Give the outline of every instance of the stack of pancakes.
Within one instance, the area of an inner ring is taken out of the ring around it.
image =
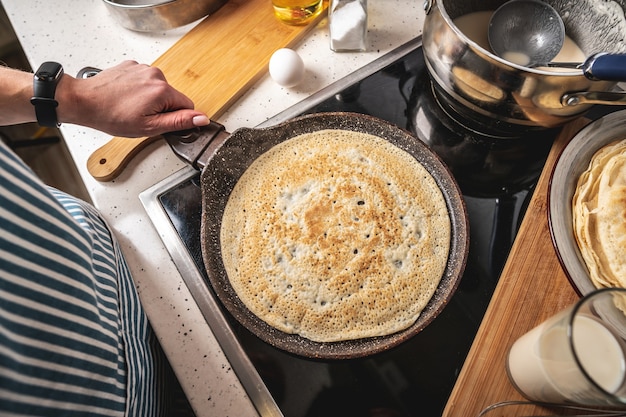
[[[251,312],[270,325],[286,333],[296,334],[317,342],[330,342],[388,335],[410,327],[430,300],[442,277],[450,251],[451,222],[443,194],[431,174],[410,154],[377,136],[344,130],[325,130],[298,136],[276,146],[256,159],[236,184],[225,209],[220,233],[222,257],[230,283],[240,299]]]
[[[595,153],[590,162],[588,169],[580,176],[573,199],[572,209],[574,232],[580,251],[589,271],[590,278],[596,287],[626,287],[626,139],[608,144]]]

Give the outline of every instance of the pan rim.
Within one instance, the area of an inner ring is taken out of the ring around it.
[[[469,248],[469,222],[466,207],[459,187],[445,163],[424,143],[409,132],[383,120],[367,115],[344,112],[332,112],[301,116],[268,128],[256,129],[243,128],[235,131],[216,151],[215,155],[208,161],[201,174],[202,200],[202,222],[201,231],[202,253],[206,271],[211,285],[221,303],[236,320],[257,337],[275,347],[292,354],[309,358],[327,360],[360,358],[389,350],[418,334],[438,316],[454,294],[465,269]],[[257,157],[276,144],[301,134],[324,129],[353,130],[375,135],[384,139],[410,154],[427,169],[442,191],[451,220],[451,238],[449,255],[441,281],[432,297],[416,321],[405,330],[384,336],[335,342],[315,342],[298,335],[285,333],[272,327],[248,310],[231,287],[223,265],[219,237],[221,226],[221,216],[230,194],[240,176]],[[244,155],[245,162],[238,164],[235,159]]]

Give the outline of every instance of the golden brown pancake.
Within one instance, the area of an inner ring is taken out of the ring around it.
[[[388,335],[405,329],[414,323],[438,286],[447,262],[450,244],[451,225],[444,197],[434,179],[424,167],[408,153],[377,136],[341,130],[325,130],[298,136],[274,147],[254,161],[237,183],[229,199],[222,219],[221,240],[222,257],[230,283],[241,300],[253,314],[270,325],[286,333],[294,333],[317,342],[330,342]]]
[[[589,271],[590,278],[596,287],[626,287],[626,140],[611,143],[598,150],[591,160],[588,168],[579,178],[576,191],[573,198],[572,209],[575,236],[583,258]]]

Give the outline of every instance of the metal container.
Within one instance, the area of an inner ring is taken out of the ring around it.
[[[113,17],[124,27],[131,30],[146,32],[168,30],[191,23],[219,9],[227,0],[132,0],[103,0]]]
[[[626,104],[626,96],[612,91],[616,82],[588,80],[581,72],[561,71],[557,72],[528,68],[511,63],[497,56],[468,37],[454,23],[454,19],[473,12],[495,10],[506,0],[426,0],[424,6],[427,13],[423,30],[423,44],[426,62],[437,93],[459,113],[469,118],[483,118],[508,127],[554,127],[559,126],[583,114],[594,104]],[[582,50],[586,56],[599,52],[622,53],[626,52],[626,21],[624,14],[626,0],[616,0],[609,2],[600,2],[593,0],[545,0],[557,10],[564,21],[566,33]]]
[[[367,0],[330,0],[328,15],[328,22],[330,30],[330,49],[336,52],[351,51],[366,51],[367,25],[368,21]]]

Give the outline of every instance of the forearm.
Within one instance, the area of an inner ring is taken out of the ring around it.
[[[31,73],[0,66],[0,125],[10,125],[31,122],[36,122],[35,109],[30,100],[33,95],[33,74]],[[80,116],[80,102],[76,83],[80,81],[66,74],[65,74],[57,86],[56,98],[59,103],[57,110],[57,117],[60,123],[81,123]]]
[[[206,125],[209,121],[204,113],[194,110],[194,104],[190,99],[169,85],[159,69],[128,60],[118,65],[103,71],[96,76],[85,79],[73,77],[67,74],[63,75],[56,88],[55,99],[58,103],[56,110],[58,122],[87,126],[113,135],[134,137],[155,135],[169,131],[189,129],[193,127]],[[0,125],[9,125],[36,121],[35,109],[30,100],[33,95],[33,74],[0,66]]]
[[[34,108],[30,102],[33,92],[33,75],[30,73],[0,66],[0,125],[9,125],[36,121]]]

